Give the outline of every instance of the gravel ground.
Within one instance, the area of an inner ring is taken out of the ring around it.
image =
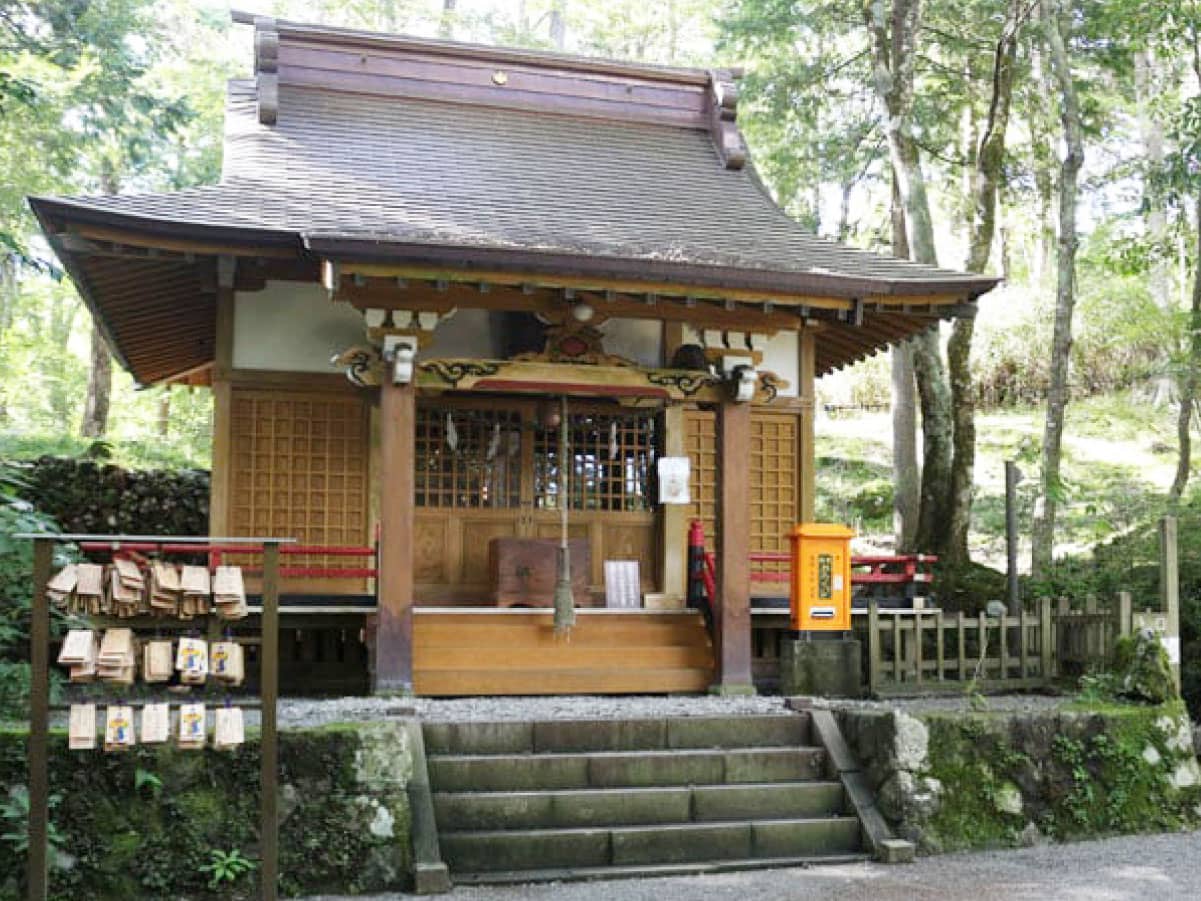
[[[698,696],[593,696],[479,697],[450,699],[350,697],[322,699],[289,698],[279,701],[279,722],[281,729],[317,726],[335,722],[360,722],[417,715],[425,721],[482,721],[561,719],[606,719],[622,717],[695,716],[715,716],[777,713],[785,709],[780,696]],[[815,704],[834,708],[960,711],[973,710],[969,699],[963,696],[911,698],[883,701],[816,700]],[[1042,712],[1070,703],[1073,698],[1042,695],[1001,695],[988,697],[984,710],[996,712]],[[66,711],[53,713],[51,725],[66,726]],[[258,710],[246,710],[247,726],[258,726]],[[163,699],[178,702],[188,695],[165,695]],[[216,696],[207,701],[212,707],[222,703]],[[140,698],[131,701],[138,706],[146,699]]]
[[[927,857],[908,867],[861,864],[801,869],[751,871],[716,875],[583,883],[558,883],[504,887],[467,887],[455,889],[448,897],[454,901],[654,901],[685,899],[732,899],[736,901],[778,901],[782,899],[905,901],[912,899],[946,899],[950,901],[1122,901],[1154,897],[1155,901],[1172,901],[1201,898],[1201,832],[1130,837],[1012,851]],[[377,895],[361,901],[385,901],[406,895]],[[310,901],[345,901],[330,896]]]

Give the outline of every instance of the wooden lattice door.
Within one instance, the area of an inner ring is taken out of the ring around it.
[[[237,389],[233,390],[231,413],[231,457],[227,533],[263,537],[291,537],[306,545],[361,545],[368,542],[368,498],[369,426],[367,406],[360,397],[348,395]],[[361,579],[324,580],[310,584],[298,579],[289,584],[290,590],[361,591],[365,587]],[[344,558],[306,557],[309,566],[345,566]]]
[[[779,552],[789,550],[788,535],[797,521],[797,490],[800,461],[799,450],[799,415],[794,412],[756,409],[751,414],[751,489],[748,501],[751,507],[751,535],[750,548],[752,552]],[[716,438],[716,414],[705,410],[690,410],[685,415],[685,450],[691,461],[691,503],[688,509],[689,519],[699,519],[705,531],[707,545],[711,551],[716,547],[715,535],[718,464]],[[756,580],[755,592],[761,594],[786,592],[779,582]],[[787,567],[774,563],[754,563],[753,572],[779,572]]]
[[[416,441],[416,539],[414,559],[418,601],[425,604],[487,604],[492,594],[488,558],[491,539],[505,537],[559,538],[559,485],[557,431],[539,427],[535,399],[478,398],[430,398],[419,405]],[[635,559],[640,562],[644,589],[653,591],[659,577],[653,484],[658,422],[655,413],[576,403],[570,417],[572,464],[568,534],[590,542],[592,568],[588,580],[595,592],[603,589],[603,564],[606,559]]]

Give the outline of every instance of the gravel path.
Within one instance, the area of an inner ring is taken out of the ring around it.
[[[667,716],[716,716],[779,713],[785,708],[780,696],[697,696],[593,696],[481,697],[447,699],[351,697],[320,699],[287,698],[279,702],[279,723],[281,728],[303,728],[338,722],[362,722],[416,715],[427,721],[477,721],[633,718]],[[951,711],[1034,712],[1050,710],[1071,702],[1073,698],[1041,695],[1004,695],[988,697],[984,708],[973,708],[967,696],[912,698],[884,701],[815,700],[817,705],[861,709],[898,709],[914,712],[925,710]],[[247,726],[258,726],[259,714],[253,709],[245,711]],[[66,711],[55,711],[51,724],[65,727]],[[162,699],[178,703],[189,695],[164,695]],[[220,696],[204,699],[211,707],[221,704]],[[139,706],[147,699],[137,698],[131,702]]]
[[[924,858],[909,867],[866,864],[800,869],[754,871],[703,876],[583,883],[559,883],[490,888],[460,887],[447,896],[452,901],[652,901],[692,899],[731,899],[735,901],[778,901],[782,899],[905,901],[912,899],[945,899],[949,901],[1121,901],[1153,898],[1157,901],[1172,901],[1201,898],[1201,832],[1143,836],[1002,852],[989,852]],[[394,894],[373,896],[374,901],[407,897]],[[310,901],[344,901],[328,896]]]

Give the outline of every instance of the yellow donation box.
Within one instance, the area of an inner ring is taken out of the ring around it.
[[[849,631],[851,627],[851,607],[852,599],[850,542],[855,532],[846,526],[820,523],[802,523],[795,527],[790,535],[792,551],[790,604],[791,608],[791,627],[793,631]]]

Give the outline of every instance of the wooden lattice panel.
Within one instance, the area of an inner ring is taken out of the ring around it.
[[[330,395],[244,390],[234,390],[232,401],[232,460],[229,531],[236,535],[296,538],[301,544],[360,545],[367,541],[369,440],[367,410],[359,398]],[[345,559],[306,557],[304,563],[310,566],[346,566]]]
[[[690,493],[691,503],[687,506],[689,520],[701,520],[709,547],[714,548],[716,514],[717,472],[716,418],[714,413],[707,411],[688,411],[685,415],[685,451],[690,460]]]
[[[791,414],[758,413],[751,419],[751,547],[759,551],[788,551],[790,546],[788,536],[796,524],[797,450],[798,416]],[[763,571],[786,571],[786,566],[778,564],[758,564],[753,568]]]
[[[570,475],[570,510],[641,512],[653,510],[656,449],[656,417],[654,413],[634,412],[626,414],[577,413],[569,415],[569,441],[573,470]],[[557,498],[560,491],[558,430],[548,429],[535,432],[535,509],[557,509]]]
[[[416,461],[415,502],[418,507],[463,509],[478,508],[508,509],[517,507],[520,501],[522,428],[520,412],[496,408],[473,409],[422,404],[418,409],[415,440]]]
[[[796,523],[796,505],[799,419],[795,414],[754,411],[751,420],[751,497],[751,551],[787,551],[789,547],[787,536]],[[718,469],[715,413],[707,411],[689,411],[685,417],[685,450],[691,461],[691,504],[687,507],[689,519],[700,519],[704,528],[707,546],[712,550],[716,547],[715,534]],[[781,568],[770,564],[754,564],[754,570],[767,571]]]

